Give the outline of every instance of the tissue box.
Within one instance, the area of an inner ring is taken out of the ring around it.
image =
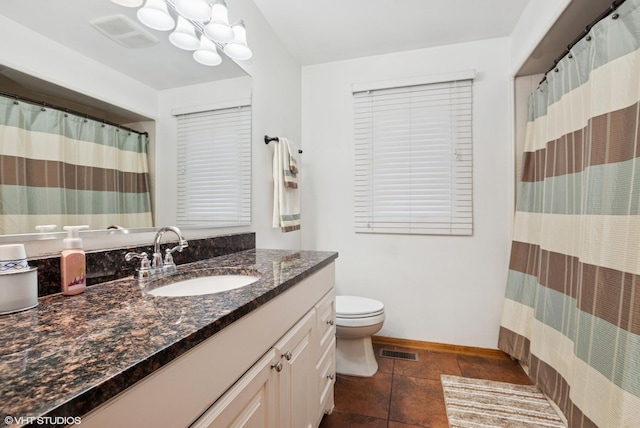
[[[0,314],[6,314],[36,307],[38,303],[37,268],[28,268],[26,269],[6,271],[0,273]]]

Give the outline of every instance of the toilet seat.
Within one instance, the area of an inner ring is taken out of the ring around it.
[[[385,318],[384,313],[384,305],[377,300],[363,297],[353,296],[336,296],[336,321],[337,325],[348,327],[357,327],[374,325],[383,322]]]
[[[336,317],[352,319],[357,318],[374,317],[384,313],[384,305],[377,300],[364,297],[354,296],[336,296]]]
[[[385,319],[384,313],[380,313],[382,314],[372,316],[353,318],[343,318],[336,316],[336,325],[340,327],[349,327],[353,328],[368,327],[372,327],[377,325],[381,326]]]

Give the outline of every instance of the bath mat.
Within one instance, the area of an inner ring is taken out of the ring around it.
[[[565,425],[544,396],[533,385],[522,385],[445,375],[441,375],[441,380],[444,392],[446,410],[450,428],[476,427],[515,427],[522,428],[529,427],[533,428],[550,427],[564,428]]]

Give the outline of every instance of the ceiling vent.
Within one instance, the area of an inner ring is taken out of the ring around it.
[[[120,44],[129,48],[144,48],[159,43],[159,40],[136,22],[123,14],[118,14],[94,19],[90,21],[91,25],[106,36]]]

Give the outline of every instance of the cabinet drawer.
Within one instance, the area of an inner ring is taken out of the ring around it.
[[[316,305],[317,323],[316,328],[319,348],[318,355],[322,355],[326,350],[328,345],[335,337],[335,333],[336,329],[335,324],[335,292],[332,288]]]

